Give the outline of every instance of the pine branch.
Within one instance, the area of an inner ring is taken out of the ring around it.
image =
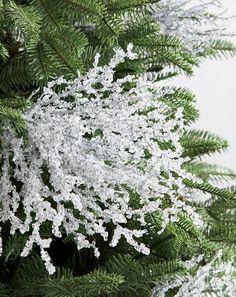
[[[151,257],[149,260],[145,259],[144,262],[140,261],[133,260],[129,255],[119,255],[114,257],[105,264],[105,269],[110,273],[115,273],[123,275],[125,279],[124,283],[120,285],[118,293],[111,296],[122,296],[126,297],[131,296],[147,296],[150,294],[154,284],[158,282],[161,277],[176,274],[183,275],[184,271],[183,265],[177,261],[169,261],[161,263],[153,263],[153,259]]]
[[[231,196],[226,199],[225,197],[221,197],[213,196],[211,200],[207,203],[205,210],[208,215],[209,215],[211,219],[215,220],[217,222],[227,223],[231,223],[235,224],[236,222],[235,216],[236,202],[236,192],[234,187],[230,187],[223,190],[230,192],[228,193],[231,193]]]
[[[30,106],[30,102],[26,99],[21,97],[16,97],[12,98],[0,98],[0,107],[9,108],[16,110],[23,111]]]
[[[206,182],[210,182],[210,181],[219,183],[232,181],[236,179],[236,175],[233,170],[213,164],[210,164],[202,162],[196,162],[192,163],[187,163],[183,166],[187,171],[199,177]]]
[[[184,109],[183,114],[185,119],[187,123],[190,123],[196,121],[199,115],[197,110],[195,106],[195,97],[189,90],[182,88],[168,87],[164,87],[163,89],[166,93],[161,97],[158,99],[162,102],[163,102],[172,108],[174,112],[178,109],[176,108],[183,107]]]
[[[230,242],[235,244],[236,242],[236,229],[235,222],[214,222],[209,225],[206,231],[205,231],[208,237],[209,238],[213,241],[219,242],[226,243]]]
[[[17,52],[6,61],[8,62],[1,65],[0,63],[0,91],[4,94],[6,94],[6,97],[9,97],[13,90],[17,90],[15,91],[22,90],[20,91],[27,89],[28,86],[29,88],[30,77],[28,72],[27,69],[28,66],[23,52],[19,52],[17,48]]]
[[[8,125],[15,130],[16,134],[21,135],[22,135],[26,127],[25,122],[21,114],[17,111],[11,108],[7,108],[3,107],[0,106],[0,121],[2,126],[4,125]]]
[[[120,10],[137,9],[137,8],[144,9],[145,7],[145,5],[150,5],[161,1],[159,0],[134,0],[130,1],[120,0],[112,0],[111,2],[110,0],[107,6],[108,10],[116,12]]]
[[[102,296],[115,293],[120,285],[125,281],[122,276],[117,274],[109,273],[99,270],[95,271],[91,273],[77,278],[72,276],[62,274],[58,277],[46,280],[42,280],[39,288],[42,293],[42,296],[59,297],[69,297],[67,296],[76,297],[93,297]]]
[[[62,269],[58,269],[54,276],[50,277],[46,271],[42,261],[36,256],[34,256],[21,263],[12,281],[13,283],[12,296],[16,297],[21,296],[21,297],[32,296],[69,297],[67,296],[76,297],[94,297],[112,294],[117,291],[119,286],[124,282],[124,278],[121,275],[100,270],[96,270],[83,276],[78,277],[74,277],[72,273],[68,270]]]
[[[179,220],[174,223],[170,222],[162,234],[158,235],[158,231],[160,231],[161,227],[161,222],[160,217],[158,213],[154,213],[149,216],[148,223],[150,227],[148,227],[148,232],[149,236],[146,243],[150,247],[152,254],[156,255],[161,258],[168,260],[175,259],[179,257],[185,257],[185,256],[193,253],[198,248],[201,241],[202,236],[201,232],[196,225],[194,225],[187,215],[183,213],[179,215]]]
[[[2,60],[4,62],[9,58],[9,54],[6,47],[1,43],[0,44],[0,61]]]
[[[205,131],[199,130],[188,130],[183,133],[183,134],[181,138],[181,143],[184,149],[183,156],[185,157],[187,156],[191,158],[200,157],[204,155],[209,155],[216,152],[221,152],[227,149],[228,145],[227,141],[215,135]]]
[[[200,58],[201,57],[218,58],[222,58],[222,57],[226,58],[230,58],[235,56],[236,54],[236,47],[234,43],[227,40],[217,39],[219,40],[212,40],[208,46],[199,53]]]
[[[207,183],[195,183],[189,180],[185,180],[184,183],[191,188],[193,188],[201,190],[204,192],[217,196],[226,200],[229,199],[233,199],[235,198],[235,194],[226,189],[221,189],[211,185]]]
[[[6,17],[8,17],[13,23],[15,27],[16,31],[18,31],[20,36],[26,41],[31,38],[36,39],[40,38],[39,37],[40,23],[41,22],[40,15],[30,6],[26,6],[18,5],[13,1],[9,1],[9,2],[6,7]]]
[[[15,234],[7,238],[6,242],[4,246],[3,251],[1,255],[1,258],[4,258],[4,262],[13,261],[20,257],[21,252],[25,244],[27,237],[19,234]]]

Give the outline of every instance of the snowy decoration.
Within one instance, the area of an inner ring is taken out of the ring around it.
[[[219,0],[163,0],[154,7],[155,11],[154,16],[160,25],[162,32],[178,37],[182,40],[188,50],[193,54],[197,54],[202,51],[203,46],[208,46],[214,40],[224,37],[228,37],[232,35],[226,28],[226,22],[228,19],[225,15],[225,13]]]
[[[68,81],[62,77],[49,83],[37,100],[24,114],[27,125],[27,142],[22,138],[17,138],[10,129],[6,129],[1,137],[2,153],[2,168],[0,182],[0,222],[9,221],[11,225],[11,234],[18,232],[29,236],[21,255],[26,257],[36,243],[40,248],[42,258],[50,274],[54,273],[55,269],[47,252],[53,237],[61,237],[63,233],[72,235],[79,250],[85,248],[93,248],[95,255],[99,257],[99,251],[96,245],[95,235],[98,234],[114,248],[123,236],[128,243],[140,253],[148,254],[150,249],[138,240],[147,232],[145,228],[147,215],[153,212],[158,212],[162,218],[161,233],[170,221],[174,222],[178,220],[178,214],[184,210],[196,224],[201,226],[202,221],[190,204],[198,195],[198,191],[190,189],[184,185],[184,179],[195,180],[191,175],[181,168],[186,159],[181,157],[182,149],[179,140],[184,124],[181,107],[175,113],[157,99],[164,94],[161,87],[144,77],[137,78],[130,76],[114,80],[115,67],[126,59],[135,59],[137,55],[132,52],[132,45],[129,45],[126,52],[119,48],[115,50],[115,54],[107,66],[99,66],[99,55],[96,55],[93,68],[84,75],[79,74],[76,79]],[[46,236],[42,229],[46,222],[51,228],[50,235]],[[107,224],[113,225],[114,232],[108,233]],[[136,227],[131,227],[130,221],[135,222]],[[172,144],[169,149],[163,144]]]
[[[199,264],[205,256],[201,255],[195,257],[190,261],[184,263],[187,269],[190,269],[198,267],[197,271],[194,276],[190,275],[184,279],[179,277],[175,278],[173,277],[161,285],[156,287],[153,294],[153,297],[165,297],[167,293],[170,289],[178,288],[178,292],[173,297],[220,297],[224,296],[227,297],[231,297],[236,296],[236,283],[235,281],[236,271],[232,261],[226,261],[222,260],[222,255],[223,253],[221,249],[214,258],[210,262],[203,266],[199,266]]]

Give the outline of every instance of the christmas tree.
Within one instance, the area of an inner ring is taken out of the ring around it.
[[[194,96],[189,90],[169,86],[165,79],[183,72],[190,75],[203,58],[221,55],[233,55],[236,49],[230,42],[222,40],[222,33],[216,40],[193,45],[200,50],[191,54],[189,46],[183,39],[162,28],[161,16],[166,8],[166,1],[135,0],[127,1],[93,1],[73,0],[63,1],[1,1],[0,78],[1,141],[0,212],[1,239],[0,246],[0,296],[87,296],[131,296],[176,296],[234,296],[236,292],[234,284],[235,187],[221,189],[215,185],[215,181],[234,180],[236,175],[231,170],[200,161],[203,156],[226,150],[228,142],[208,132],[191,129],[191,125],[198,117]]]

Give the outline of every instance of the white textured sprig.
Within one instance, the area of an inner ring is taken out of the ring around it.
[[[232,261],[225,262],[222,258],[222,251],[219,251],[217,254],[210,262],[203,266],[199,266],[194,276],[190,275],[185,278],[173,278],[169,280],[164,284],[162,282],[162,285],[157,287],[154,291],[153,297],[165,297],[168,291],[174,288],[178,288],[178,292],[173,297],[221,297],[223,296],[228,297],[232,297],[236,296],[236,271]],[[188,261],[186,266],[188,269],[193,267],[197,267],[199,262],[204,258],[201,255],[193,258],[192,261]]]
[[[212,40],[220,39],[220,38],[232,36],[232,34],[226,28],[226,23],[228,19],[225,15],[225,11],[224,11],[220,0],[163,0],[156,6],[154,15],[161,27],[161,32],[178,37],[182,40],[188,49],[192,54],[196,54],[202,50],[203,46],[206,46],[210,44]]]
[[[79,250],[85,248],[94,248],[95,255],[99,257],[99,251],[93,238],[95,234],[100,234],[104,240],[108,240],[107,224],[113,224],[114,232],[111,236],[110,246],[116,246],[122,236],[138,251],[145,254],[149,254],[149,249],[137,240],[146,232],[146,215],[155,211],[159,212],[163,220],[161,233],[169,221],[177,221],[179,211],[186,211],[196,224],[201,223],[199,217],[188,203],[197,192],[184,187],[183,178],[194,179],[191,175],[182,169],[182,164],[185,160],[181,157],[182,151],[179,139],[184,124],[181,108],[174,115],[168,107],[160,103],[158,99],[162,94],[156,83],[149,81],[143,77],[137,79],[129,75],[121,79],[114,80],[115,67],[126,59],[132,59],[136,57],[130,44],[126,52],[119,48],[107,66],[98,67],[99,55],[95,56],[94,67],[86,74],[70,81],[60,78],[49,83],[35,104],[25,114],[28,133],[28,145],[24,144],[23,139],[16,138],[13,132],[7,129],[1,138],[3,164],[0,182],[0,222],[10,221],[12,235],[17,231],[30,235],[21,256],[27,256],[34,244],[38,245],[49,273],[54,273],[55,269],[46,250],[50,246],[51,238],[43,238],[41,228],[45,222],[51,223],[51,236],[62,237],[62,231],[73,236]],[[138,227],[134,230],[128,225],[129,221],[136,221]],[[163,143],[171,143],[172,148],[164,149]],[[134,86],[125,90],[130,83]]]

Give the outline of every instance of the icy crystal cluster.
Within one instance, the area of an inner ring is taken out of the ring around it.
[[[202,50],[203,46],[209,45],[212,40],[231,35],[226,29],[225,22],[226,24],[227,19],[222,8],[221,2],[218,0],[163,0],[156,6],[154,15],[161,27],[161,31],[180,38],[191,52],[197,54],[199,50]]]
[[[162,232],[169,221],[178,221],[178,213],[183,211],[189,214],[196,224],[200,224],[199,217],[189,203],[197,194],[185,186],[182,180],[194,178],[182,169],[182,165],[185,160],[181,157],[182,150],[179,139],[184,123],[181,109],[174,113],[157,99],[163,94],[157,84],[143,77],[137,78],[130,76],[114,80],[115,67],[126,59],[135,59],[136,55],[132,51],[132,45],[129,45],[126,52],[118,48],[107,66],[99,66],[99,54],[95,58],[94,67],[83,76],[79,74],[76,79],[68,81],[63,78],[50,82],[36,102],[24,114],[27,125],[27,143],[21,138],[17,138],[11,130],[7,129],[1,138],[2,150],[2,170],[0,180],[0,223],[9,220],[11,224],[11,233],[19,232],[28,234],[28,239],[21,255],[27,257],[34,244],[40,246],[41,254],[49,273],[54,273],[55,269],[46,250],[50,245],[52,239],[41,235],[41,227],[47,223],[51,228],[51,236],[62,237],[62,232],[72,235],[79,249],[94,247],[95,256],[99,256],[99,251],[93,238],[97,234],[101,235],[105,241],[109,240],[110,246],[116,246],[122,236],[128,243],[141,253],[148,254],[150,249],[137,240],[147,232],[145,218],[150,212],[159,212],[163,220]],[[113,224],[114,230],[113,234],[108,234],[107,224]],[[129,221],[136,221],[136,229],[129,227]],[[162,143],[172,143],[172,148],[165,149]]]
[[[231,297],[236,296],[236,285],[235,281],[236,273],[235,268],[231,261],[226,261],[222,260],[222,251],[220,250],[212,260],[208,263],[203,266],[199,266],[195,275],[190,275],[185,278],[172,278],[159,286],[158,285],[154,291],[153,297],[165,297],[168,291],[175,288],[179,288],[177,293],[173,297],[220,297]],[[204,258],[203,255],[199,255],[197,258],[195,257],[190,261],[186,262],[186,268],[191,269],[189,268],[197,267],[200,261]]]

